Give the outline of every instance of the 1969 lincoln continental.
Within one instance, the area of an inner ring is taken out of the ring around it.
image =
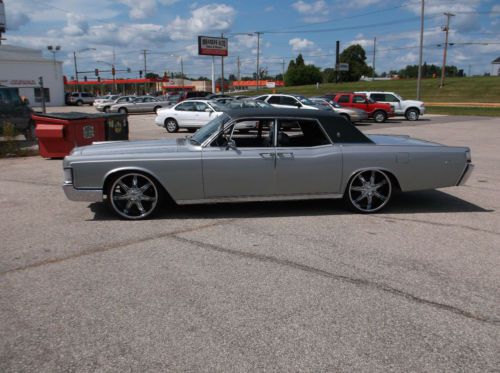
[[[351,208],[360,213],[374,213],[388,204],[395,190],[412,191],[460,185],[465,183],[473,168],[469,148],[447,146],[403,136],[365,135],[337,114],[321,110],[269,109],[239,109],[229,111],[212,120],[190,137],[183,139],[171,139],[98,143],[90,146],[76,148],[64,160],[64,190],[68,199],[76,201],[105,201],[120,217],[128,219],[142,219],[152,216],[166,199],[170,199],[179,204],[249,201],[336,198],[343,198]],[[255,129],[244,133],[237,130],[238,122],[253,121],[257,123]]]

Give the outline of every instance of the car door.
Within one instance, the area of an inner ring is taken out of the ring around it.
[[[205,197],[209,199],[222,199],[246,197],[260,198],[273,196],[275,192],[274,182],[275,160],[275,151],[273,135],[275,123],[273,118],[259,120],[258,129],[246,135],[234,130],[238,123],[234,124],[210,144],[203,148],[202,154],[203,174]],[[227,138],[234,141],[235,147],[227,146]]]
[[[294,121],[286,120],[278,120],[278,131],[276,146],[276,173],[275,194],[288,196],[301,195],[336,195],[340,193],[342,174],[342,154],[340,148],[331,142],[318,121],[312,120],[299,119]]]
[[[365,111],[369,111],[369,105],[366,96],[362,95],[353,95],[352,98],[352,102],[351,107],[357,108]]]
[[[173,116],[177,121],[180,127],[194,127],[195,125],[194,113],[195,109],[194,102],[190,101],[185,101],[175,106]]]
[[[195,102],[196,111],[195,113],[194,122],[197,127],[201,127],[207,123],[216,116],[213,109],[203,102]]]

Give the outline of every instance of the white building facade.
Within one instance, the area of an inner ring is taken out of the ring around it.
[[[4,86],[18,88],[20,96],[24,96],[29,100],[30,106],[35,107],[41,106],[42,92],[39,85],[39,77],[43,77],[44,88],[46,101],[46,106],[62,106],[65,104],[64,95],[64,80],[62,68],[62,62],[51,59],[44,58],[41,50],[31,49],[8,45],[0,45],[0,86]]]

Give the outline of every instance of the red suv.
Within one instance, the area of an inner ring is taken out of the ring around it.
[[[345,92],[343,93],[336,93],[333,101],[337,102],[341,106],[360,109],[367,112],[369,118],[373,118],[375,122],[380,123],[385,122],[388,117],[395,117],[394,108],[389,104],[376,102],[368,98],[365,94],[361,94],[349,92]]]

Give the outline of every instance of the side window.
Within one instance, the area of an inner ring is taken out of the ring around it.
[[[282,105],[297,106],[298,102],[295,98],[287,96],[281,96],[281,102],[280,102]]]
[[[197,102],[195,103],[196,111],[200,112],[204,112],[208,107],[209,109],[208,105],[202,102]]]
[[[386,101],[386,96],[383,94],[371,94],[370,98],[375,101]]]
[[[225,147],[229,139],[233,140],[237,148],[253,148],[272,147],[274,146],[273,137],[274,119],[268,119],[250,120],[241,119],[227,129],[212,142],[210,146],[215,147]]]
[[[350,99],[350,96],[348,95],[341,95],[339,99],[338,98],[338,103],[349,103]]]
[[[390,94],[385,94],[385,101],[390,102],[399,102],[399,101],[394,95]]]
[[[270,104],[280,104],[280,96],[271,96],[267,102]]]
[[[186,110],[187,103],[185,102],[183,103],[182,103],[176,106],[175,110],[180,111],[186,111],[187,109]]]
[[[317,121],[307,120],[279,120],[278,124],[277,143],[278,147],[312,147],[332,144],[328,138]]]
[[[360,103],[364,104],[366,102],[366,98],[364,96],[356,95],[353,98],[353,103]]]
[[[79,97],[79,93],[73,93],[72,92],[71,97]]]

